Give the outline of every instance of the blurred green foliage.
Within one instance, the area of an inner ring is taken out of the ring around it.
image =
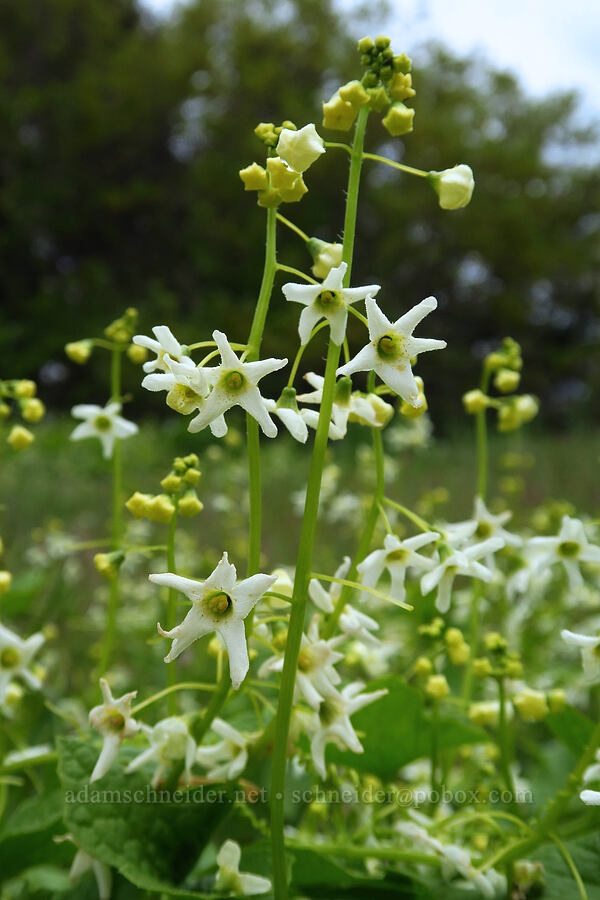
[[[5,375],[34,375],[48,360],[63,361],[63,343],[97,333],[128,304],[140,307],[142,331],[166,321],[184,341],[200,339],[217,326],[243,341],[261,275],[264,213],[242,189],[237,172],[262,153],[252,130],[258,121],[320,122],[320,101],[359,70],[355,41],[370,24],[339,14],[331,0],[191,0],[172,20],[154,20],[131,0],[5,0],[0,7],[0,107],[5,125],[0,145],[0,269],[4,297],[0,347]],[[475,171],[477,188],[468,210],[441,212],[435,195],[423,182],[368,162],[361,204],[355,283],[382,280],[385,309],[396,314],[431,293],[439,297],[440,309],[426,334],[449,340],[444,357],[420,362],[435,419],[448,422],[460,414],[460,394],[475,383],[479,357],[507,333],[523,343],[525,362],[524,389],[540,395],[546,416],[559,423],[590,411],[600,386],[598,296],[600,174],[589,163],[597,136],[592,128],[581,127],[576,96],[568,93],[532,101],[511,75],[495,71],[479,59],[458,59],[434,45],[414,59],[416,130],[402,140],[392,139],[374,120],[367,148],[428,170],[467,161]],[[308,173],[309,194],[299,205],[283,210],[311,234],[334,240],[341,232],[347,155],[331,149]],[[81,399],[101,401],[107,392],[94,366],[84,380],[76,367],[46,366],[44,396],[52,404]],[[263,352],[274,356],[294,352],[296,317],[276,292]],[[280,238],[280,260],[307,269],[310,264],[300,240],[285,232]],[[319,366],[323,348],[318,344],[307,362]],[[373,30],[385,30],[384,17]]]

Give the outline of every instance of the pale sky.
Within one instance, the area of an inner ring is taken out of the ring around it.
[[[552,90],[578,88],[581,92],[586,112],[600,116],[600,0],[478,0],[392,0],[393,23],[385,29],[394,40],[394,46],[410,53],[419,43],[432,38],[439,39],[461,54],[481,49],[494,65],[514,71],[530,92],[536,95],[542,95]],[[167,14],[179,0],[143,0],[144,4],[158,13]],[[350,0],[341,0],[340,7],[351,5]]]

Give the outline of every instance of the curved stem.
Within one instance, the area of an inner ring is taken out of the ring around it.
[[[323,320],[312,331],[308,341],[299,347],[294,360],[288,380],[288,387],[293,385],[301,359],[307,346],[316,334],[325,327],[329,325],[328,320]]]
[[[417,526],[421,531],[426,532],[434,530],[430,524],[428,523],[421,517],[405,506],[384,496],[382,502],[390,506],[400,512]]]
[[[277,213],[276,219],[293,231],[306,242],[310,240],[309,236],[296,225],[284,216],[279,213]]]
[[[410,611],[415,607],[402,601],[397,600],[386,594],[374,588],[368,587],[359,582],[352,580],[344,579],[319,573],[311,573],[311,578],[318,580],[323,580],[327,582],[339,584],[352,589],[368,593],[381,599],[386,600],[400,607]]]
[[[365,153],[363,158],[380,162],[407,173],[421,177],[426,177],[430,174],[425,171],[393,161],[388,158],[375,154]]]
[[[170,686],[156,693],[149,698],[133,707],[131,711],[132,716],[136,715],[142,710],[165,697],[181,690],[193,690],[211,692],[215,691],[215,685],[205,683],[193,682],[182,682],[178,684]]]
[[[556,834],[552,833],[549,833],[549,837],[556,846],[563,857],[570,871],[577,886],[581,900],[588,900],[588,894],[578,869],[571,855],[566,847]]]
[[[290,266],[278,263],[276,267],[277,271],[280,271],[295,275],[314,285],[319,283],[317,280],[298,269]]]
[[[498,741],[500,753],[500,766],[505,785],[512,798],[510,804],[512,808],[518,810],[514,782],[510,768],[509,738],[506,711],[506,694],[504,680],[504,676],[497,677],[499,704]]]
[[[488,453],[487,430],[487,410],[484,409],[476,414],[476,434],[477,456],[477,493],[485,504],[486,503],[488,475]],[[490,373],[484,364],[480,386],[481,391],[486,395],[489,388]]]

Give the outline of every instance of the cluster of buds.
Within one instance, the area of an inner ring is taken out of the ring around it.
[[[515,430],[533,419],[539,411],[539,403],[536,397],[528,394],[498,397],[494,398],[488,395],[487,391],[490,380],[498,392],[503,395],[511,394],[519,387],[522,364],[522,358],[519,344],[508,336],[503,341],[500,349],[488,354],[484,361],[482,388],[469,391],[462,396],[463,404],[467,414],[479,414],[490,408],[497,410],[497,426],[500,433]]]
[[[124,505],[134,517],[138,519],[146,518],[151,521],[169,524],[176,511],[186,517],[193,517],[203,510],[203,505],[197,495],[195,488],[201,476],[198,466],[199,462],[197,455],[193,453],[183,457],[175,457],[171,471],[161,480],[162,493],[155,495],[135,492]]]
[[[93,562],[96,569],[104,578],[110,581],[117,577],[121,566],[125,558],[125,553],[121,550],[108,553],[99,553],[95,554]]]
[[[8,420],[13,410],[17,410],[26,423],[38,423],[45,414],[45,407],[42,401],[36,396],[37,388],[35,382],[29,379],[15,379],[11,380],[0,381],[0,419]],[[14,425],[8,434],[7,441],[14,450],[24,450],[34,441],[34,436],[30,430],[22,425]]]
[[[452,664],[458,666],[464,665],[468,662],[470,655],[470,645],[465,641],[464,636],[461,630],[455,627],[447,628],[444,638],[446,646],[447,654]]]
[[[358,42],[358,49],[361,55],[361,62],[366,70],[361,80],[351,81],[339,88],[323,106],[323,126],[335,130],[347,131],[351,128],[361,107],[368,106],[374,111],[386,114],[383,119],[383,125],[392,136],[405,135],[413,130],[414,110],[406,106],[404,101],[415,96],[415,91],[412,86],[411,61],[405,54],[395,55],[390,45],[390,39],[383,35],[375,38],[365,37]]]
[[[514,679],[522,677],[523,669],[519,654],[508,650],[508,645],[506,639],[496,632],[488,632],[484,637],[484,645],[487,655],[473,660],[473,672],[476,677],[483,679],[490,677],[498,679],[506,677]]]
[[[272,123],[261,123],[255,128],[255,133],[267,148],[268,154],[265,167],[255,162],[240,171],[239,174],[246,191],[256,191],[258,195],[258,205],[267,208],[274,208],[285,202],[298,202],[308,190],[302,175],[325,151],[324,142],[317,132],[314,125],[310,124],[298,130],[293,122],[286,121],[280,126],[276,126]]]
[[[126,348],[128,358],[135,364],[142,364],[147,359],[148,353],[146,348],[132,343],[132,338],[137,331],[138,315],[138,310],[132,307],[128,307],[123,314],[112,322],[104,329],[104,335],[106,339],[121,349]],[[76,341],[70,342],[65,345],[65,353],[70,360],[78,365],[83,365],[88,362],[97,341],[91,338],[87,338]]]

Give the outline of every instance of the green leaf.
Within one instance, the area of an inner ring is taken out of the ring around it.
[[[62,820],[63,798],[61,792],[57,791],[40,798],[36,797],[28,798],[15,811],[6,823],[0,835],[0,872],[3,879],[13,878],[25,870],[35,866],[70,862],[73,851],[64,845],[58,845],[53,842],[53,837],[65,830]]]
[[[431,754],[432,725],[420,692],[406,684],[397,676],[391,675],[370,683],[366,690],[387,688],[390,693],[354,715],[352,721],[364,747],[364,754],[355,754],[348,751],[341,751],[330,745],[327,749],[327,760],[344,764],[361,771],[377,775],[385,780],[393,780],[399,768],[416,759],[427,757]],[[465,744],[489,742],[489,736],[484,731],[456,718],[448,719],[440,717],[437,724],[439,749],[453,749]]]
[[[563,856],[555,845],[549,844],[534,853],[531,858],[543,862],[546,884],[543,896],[545,900],[565,900],[565,898],[577,898],[579,893],[572,874]],[[564,841],[565,846],[570,854],[587,890],[588,900],[600,900],[600,833],[596,833],[571,841]]]
[[[294,860],[292,868],[292,887],[295,892],[322,900],[343,900],[353,898],[360,900],[373,897],[382,900],[433,900],[434,895],[425,885],[407,876],[397,873],[388,873],[385,878],[374,878],[354,873],[312,850],[293,849]]]
[[[122,765],[115,764],[107,775],[90,786],[89,778],[98,754],[97,748],[85,740],[61,738],[59,742],[59,774],[65,793],[64,817],[77,845],[94,857],[115,868],[138,888],[181,896],[201,898],[207,896],[182,887],[187,876],[220,820],[231,808],[233,793],[231,786],[219,784],[204,785],[189,791],[169,792],[152,789],[143,771],[125,775]]]
[[[591,737],[595,725],[588,717],[572,706],[567,706],[558,712],[548,714],[544,721],[556,737],[576,756],[580,756],[585,749]]]

